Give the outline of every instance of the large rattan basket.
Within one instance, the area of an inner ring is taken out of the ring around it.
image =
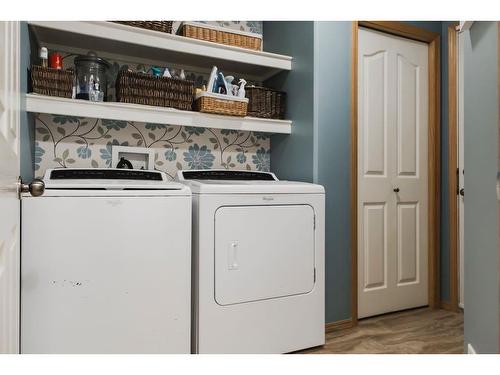
[[[192,81],[163,77],[157,77],[147,74],[123,70],[118,73],[116,84],[116,91],[117,101],[125,103],[141,104],[146,105],[166,107],[170,107],[183,110],[192,110],[194,84]]]
[[[224,115],[245,117],[247,114],[248,99],[235,97],[221,94],[203,92],[196,95],[195,104],[195,110],[200,112]]]
[[[262,36],[258,34],[246,32],[242,32],[225,28],[214,26],[202,23],[190,22],[183,22],[179,27],[177,34],[187,37],[216,43],[244,48],[254,50],[262,50]]]
[[[32,65],[30,70],[31,80],[31,88],[33,93],[44,95],[67,98],[72,98],[74,75],[74,70],[65,70],[39,66],[37,65]]]

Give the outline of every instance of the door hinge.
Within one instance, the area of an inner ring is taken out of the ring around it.
[[[460,178],[459,173],[459,168],[457,168],[456,171],[456,194],[458,195],[460,190],[459,187],[459,182]]]
[[[314,215],[313,218],[313,229],[316,230],[316,215]]]

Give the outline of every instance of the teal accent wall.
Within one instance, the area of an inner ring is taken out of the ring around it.
[[[351,22],[315,22],[315,123],[317,127],[317,144],[315,150],[316,165],[314,182],[323,185],[326,191],[326,229],[325,233],[326,253],[326,322],[348,319],[351,315],[351,278],[350,225],[351,215],[350,202],[351,102]]]
[[[278,89],[291,90],[295,87],[298,91],[289,91],[288,118],[294,119],[291,136],[272,136],[271,141],[271,168],[279,178],[314,182],[324,185],[326,194],[326,321],[331,322],[351,318],[351,309],[350,202],[350,152],[351,136],[350,132],[351,110],[351,22],[264,22],[264,47],[266,51],[288,54],[294,57],[293,70],[270,80],[265,83]],[[449,293],[448,222],[447,211],[447,102],[443,101],[441,110],[442,156],[441,243],[441,290],[443,298],[447,300]],[[407,23],[441,34],[441,94],[447,87],[447,44],[446,23],[416,21]],[[311,75],[314,82],[312,89],[314,99],[311,101]]]
[[[271,167],[273,171],[277,173],[280,178],[304,181],[313,181],[313,161],[314,139],[313,121],[314,49],[313,43],[314,33],[314,22],[282,22],[264,22],[264,50],[293,56],[292,70],[288,72],[283,72],[273,77],[265,83],[269,86],[277,88],[287,92],[287,110],[286,117],[293,119],[292,135],[273,135],[271,139],[272,154]]]
[[[464,208],[465,220],[464,246],[465,270],[464,306],[465,346],[470,343],[478,353],[497,353],[499,349],[499,324],[498,225],[498,203],[496,193],[496,184],[498,149],[498,57],[497,53],[498,33],[497,22],[475,22],[470,30],[465,32],[464,52],[464,187],[466,192]]]

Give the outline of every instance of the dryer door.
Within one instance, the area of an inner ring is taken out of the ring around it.
[[[307,293],[313,289],[315,280],[314,237],[314,211],[310,205],[278,205],[276,206],[228,206],[219,208],[215,214],[215,300],[220,305],[228,305]]]

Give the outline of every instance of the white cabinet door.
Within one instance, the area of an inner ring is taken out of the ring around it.
[[[16,187],[17,179],[20,173],[19,136],[19,110],[20,106],[19,79],[19,59],[20,44],[19,22],[0,22],[0,353],[19,353],[19,303],[20,285],[19,264],[20,208],[20,202],[17,196]]]
[[[358,317],[360,318],[427,304],[427,184],[428,88],[428,48],[426,44],[374,31],[359,29],[358,71],[358,289]]]
[[[314,249],[314,211],[310,205],[291,205],[289,206],[244,206],[222,207],[217,210],[215,216],[215,300],[220,306],[302,294],[310,292],[314,286]]]

